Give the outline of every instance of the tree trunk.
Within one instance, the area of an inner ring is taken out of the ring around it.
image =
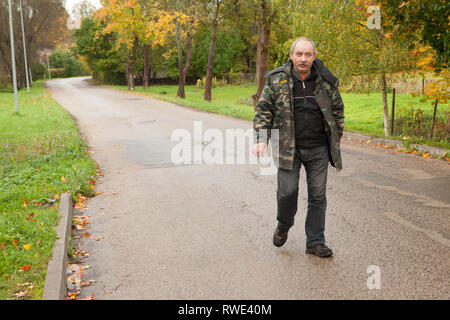
[[[18,90],[23,89],[21,88],[26,88],[26,79],[25,66],[23,50],[20,46],[19,48],[16,49],[16,55],[17,75],[17,82]]]
[[[177,96],[183,99],[185,98],[184,82],[183,67],[183,56],[181,44],[180,25],[180,24],[177,18],[176,25],[176,41],[178,53],[178,62],[179,78],[178,80],[179,84],[177,94]],[[177,10],[176,7],[176,0],[175,3],[175,10]]]
[[[131,57],[129,54],[128,61],[128,82],[129,82],[128,86],[130,91],[135,91],[135,86],[134,75],[136,60],[136,54],[138,42],[137,36],[135,35],[133,46],[131,50]]]
[[[250,80],[253,82],[255,79],[255,71],[253,63],[254,56],[253,53],[254,52],[257,50],[257,45],[254,43],[252,43],[251,49],[251,53],[249,54],[247,58],[248,60],[248,67],[250,74]],[[256,23],[252,23],[252,35],[256,38],[258,34],[257,27]]]
[[[186,79],[188,71],[189,71],[192,59],[192,36],[191,32],[188,31],[187,34],[186,53],[186,63],[183,69],[183,80],[184,86],[186,83]]]
[[[149,78],[150,74],[149,61],[149,45],[145,44],[147,45],[144,45],[144,70],[143,83],[143,87],[144,89],[149,87]]]
[[[256,66],[256,76],[257,90],[256,94],[252,96],[254,105],[255,106],[262,92],[263,88],[265,84],[265,75],[267,71],[268,65],[268,47],[270,36],[270,29],[272,20],[274,13],[271,14],[271,10],[270,5],[266,0],[261,0],[260,5],[260,13],[258,33],[257,47]]]
[[[130,53],[128,53],[127,58],[126,68],[127,78],[127,82],[128,90],[131,90],[132,87],[130,79],[131,69],[131,57]]]
[[[205,82],[204,100],[207,101],[212,101],[212,89],[213,71],[214,65],[215,47],[217,35],[216,36],[217,26],[218,24],[216,18],[214,18],[212,26],[211,37],[209,53],[208,57],[207,72]]]
[[[390,130],[389,115],[388,111],[387,92],[387,88],[385,71],[382,71],[380,81],[380,83],[382,91],[383,113],[384,117],[384,126],[385,136],[389,136],[390,134]]]
[[[133,52],[129,53],[127,60],[127,73],[128,85],[128,89],[131,91],[135,91],[134,76],[134,65]],[[134,51],[134,49],[130,49],[133,51]]]

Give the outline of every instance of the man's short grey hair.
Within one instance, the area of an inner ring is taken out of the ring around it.
[[[301,37],[294,41],[294,42],[291,47],[291,52],[290,50],[291,54],[293,52],[296,45],[299,41],[308,41],[312,44],[313,48],[313,52],[316,53],[317,53],[316,49],[315,42],[308,38],[304,37]]]

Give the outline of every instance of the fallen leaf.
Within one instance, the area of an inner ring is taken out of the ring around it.
[[[30,283],[26,282],[28,283],[17,283],[16,286],[21,287],[28,286],[32,284]]]
[[[91,293],[93,294],[89,297],[81,298],[76,300],[94,300],[94,293]]]
[[[79,293],[79,291],[69,291],[68,293],[68,297],[65,298],[65,300],[75,300],[77,296]]]
[[[77,200],[81,202],[84,201],[88,200],[89,198],[86,197],[80,194],[77,195]]]
[[[27,271],[31,269],[31,266],[30,265],[26,265],[24,266],[19,268],[19,272]]]
[[[14,294],[15,297],[18,298],[26,296],[28,293],[28,291],[26,290],[22,291],[20,291]]]
[[[89,286],[93,283],[89,280],[84,280],[81,282],[81,286],[84,287]]]

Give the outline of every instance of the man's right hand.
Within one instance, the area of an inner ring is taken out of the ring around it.
[[[255,143],[253,147],[253,153],[256,157],[260,157],[265,155],[267,151],[267,144],[265,143]]]

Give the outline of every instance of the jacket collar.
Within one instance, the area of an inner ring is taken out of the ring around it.
[[[336,86],[338,82],[338,78],[333,75],[325,66],[322,60],[316,58],[313,63],[312,69],[313,68],[315,68],[317,72],[318,78],[321,78],[329,83],[333,86]],[[280,69],[285,72],[289,75],[292,75],[293,62],[289,57],[287,61]]]

